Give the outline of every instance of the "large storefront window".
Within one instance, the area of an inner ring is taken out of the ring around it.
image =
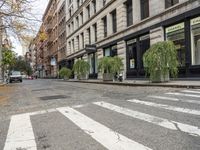
[[[179,65],[181,67],[185,66],[185,56],[186,52],[185,47],[185,28],[184,23],[180,23],[175,25],[174,25],[167,28],[166,27],[165,33],[166,31],[166,40],[168,40],[173,41],[175,45],[176,45]]]
[[[141,68],[144,68],[143,63],[143,56],[146,51],[150,48],[150,37],[148,33],[147,35],[141,36],[140,39],[140,47],[141,61]]]
[[[191,55],[192,65],[200,65],[200,17],[198,17],[196,18],[191,20]]]
[[[137,40],[135,39],[127,41],[127,46],[128,60],[128,64],[127,64],[129,69],[136,69],[137,67],[137,42],[136,44]]]

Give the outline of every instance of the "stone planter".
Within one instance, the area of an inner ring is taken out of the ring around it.
[[[104,73],[103,76],[103,81],[113,81],[113,74],[111,73]]]
[[[167,75],[163,75],[163,72],[162,74],[160,70],[157,70],[156,74],[152,80],[152,83],[156,83],[169,82],[170,78],[169,77],[169,71],[165,74]]]

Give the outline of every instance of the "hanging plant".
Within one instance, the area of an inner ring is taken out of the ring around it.
[[[152,47],[148,50],[146,52],[143,57],[144,66],[146,73],[150,75],[150,78],[152,81],[157,78],[158,74],[159,75],[165,78],[167,75],[168,74],[170,73],[173,78],[177,77],[178,69],[177,51],[175,46],[173,42],[169,41],[165,41],[163,42],[159,42],[151,46]]]

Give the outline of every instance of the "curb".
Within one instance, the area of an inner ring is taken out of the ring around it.
[[[83,83],[98,84],[110,85],[123,86],[139,87],[159,87],[174,88],[187,88],[196,89],[200,89],[200,85],[184,85],[170,84],[172,85],[166,84],[162,84],[152,83],[146,84],[132,83],[128,83],[112,82],[103,82],[87,81],[63,81],[66,82],[72,82]]]

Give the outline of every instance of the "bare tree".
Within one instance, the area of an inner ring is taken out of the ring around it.
[[[20,42],[28,42],[32,40],[29,38],[37,32],[37,28],[36,23],[37,25],[40,20],[38,20],[36,16],[32,13],[33,5],[34,1],[35,2],[39,0],[0,0],[0,59],[1,59],[2,41],[3,41],[2,37],[4,31],[5,32],[10,36],[14,37]],[[0,70],[0,73],[1,74],[1,68]],[[0,78],[1,80],[1,75]]]

